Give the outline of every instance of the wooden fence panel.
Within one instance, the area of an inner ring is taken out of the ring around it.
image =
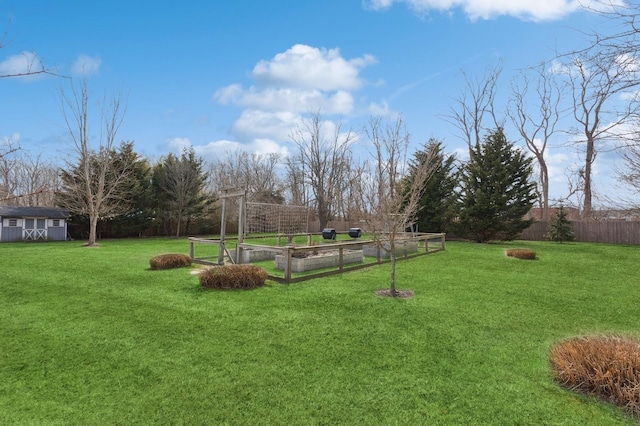
[[[618,244],[640,245],[640,222],[624,221],[572,221],[571,223],[576,236],[576,241],[587,242],[594,242]],[[523,232],[519,238],[525,240],[533,240],[538,241],[545,240],[549,225],[549,222],[541,221],[535,223]]]

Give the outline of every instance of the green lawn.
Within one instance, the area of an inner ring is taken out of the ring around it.
[[[286,286],[274,283],[250,292],[202,291],[190,270],[150,271],[148,260],[159,253],[189,253],[187,239],[103,240],[100,248],[83,248],[79,242],[0,244],[0,425],[32,425],[228,424],[232,425],[317,424],[409,425],[424,424],[554,424],[573,425],[634,424],[634,419],[603,403],[564,390],[552,382],[546,352],[556,340],[586,333],[640,334],[640,284],[638,247],[586,244],[517,243],[484,245],[450,242],[447,251],[398,262],[398,288],[415,290],[415,299],[399,300],[376,297],[374,291],[387,285],[389,264]],[[524,261],[503,256],[506,247],[530,247],[538,253],[538,261]]]

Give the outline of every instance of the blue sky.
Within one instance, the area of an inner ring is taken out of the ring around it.
[[[600,25],[599,18],[578,8],[574,0],[343,0],[307,1],[293,0],[253,1],[89,1],[0,0],[0,25],[8,30],[0,55],[0,73],[20,70],[25,58],[34,54],[57,73],[79,79],[83,68],[96,101],[106,92],[123,91],[128,97],[128,109],[117,139],[135,141],[135,150],[153,159],[190,145],[208,161],[236,148],[256,152],[292,152],[289,134],[306,112],[320,108],[328,120],[342,120],[344,126],[359,132],[372,114],[401,113],[417,148],[432,136],[444,141],[447,151],[464,151],[465,145],[455,127],[444,118],[466,85],[461,73],[480,78],[487,67],[504,62],[497,102],[499,108],[505,107],[511,79],[519,70],[586,44],[586,37],[579,31],[591,31]],[[0,139],[14,138],[27,151],[52,153],[56,158],[64,157],[68,142],[60,107],[59,90],[68,84],[67,79],[50,76],[0,79]],[[552,170],[552,197],[562,197],[567,191],[563,169],[578,157],[562,146],[570,136],[558,134],[549,153]],[[611,186],[612,157],[602,156],[596,166],[596,188]],[[518,142],[518,135],[507,128],[507,137]]]

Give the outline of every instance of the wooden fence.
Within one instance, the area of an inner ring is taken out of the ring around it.
[[[571,224],[576,237],[576,241],[587,242],[594,242],[618,244],[640,245],[640,222],[624,221],[572,221]],[[545,240],[549,227],[549,221],[540,221],[535,223],[527,229],[520,235],[519,239],[540,241]]]
[[[234,241],[236,246],[235,250],[227,250],[226,242],[221,240],[190,237],[190,257],[194,263],[212,266],[223,265],[227,257],[230,263],[250,263],[275,260],[276,269],[284,270],[282,274],[269,273],[268,278],[281,283],[293,283],[315,278],[339,274],[345,271],[364,268],[387,262],[389,248],[380,249],[379,242],[371,240],[345,240],[312,245],[310,233],[309,245],[303,246],[288,245],[284,246],[262,245]],[[397,260],[408,259],[413,257],[446,250],[445,233],[406,234],[396,242]],[[218,253],[213,255],[209,249],[207,257],[199,253],[206,250],[200,250],[196,258],[196,244],[208,246],[218,246]],[[313,253],[318,256],[299,256],[294,259],[295,254]],[[360,257],[346,259],[349,251]],[[364,261],[366,255],[375,260]],[[319,272],[306,272],[320,268]],[[302,272],[294,277],[293,272]],[[326,255],[319,255],[322,251]],[[296,261],[296,268],[292,262]],[[308,262],[312,265],[303,265]]]

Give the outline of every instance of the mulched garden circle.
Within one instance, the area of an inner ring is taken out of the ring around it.
[[[415,293],[411,290],[396,290],[396,298],[410,299],[414,297]],[[394,297],[392,294],[390,289],[378,289],[380,290],[376,290],[375,294],[378,296],[385,297]]]

